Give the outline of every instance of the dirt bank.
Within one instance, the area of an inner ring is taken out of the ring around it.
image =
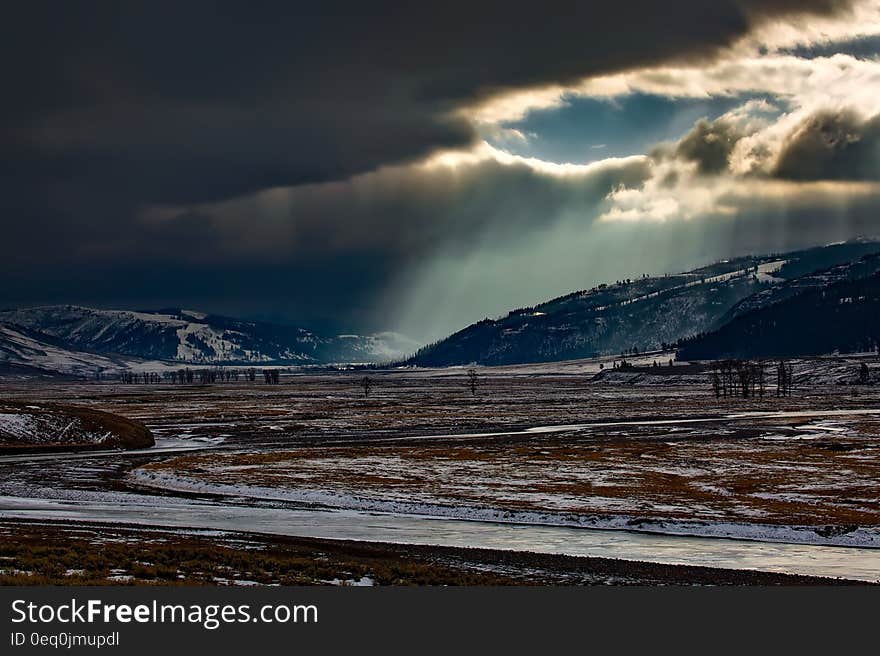
[[[115,448],[145,448],[155,445],[153,435],[143,424],[112,413],[79,406],[54,403],[18,401],[0,401],[0,452],[7,453],[62,450]]]

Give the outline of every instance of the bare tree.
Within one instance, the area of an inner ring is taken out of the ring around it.
[[[472,396],[476,396],[476,391],[479,384],[479,377],[477,371],[474,369],[469,369],[467,374],[468,376],[468,380],[467,384],[472,394]]]
[[[373,383],[369,376],[365,376],[361,381],[361,386],[363,387],[364,399],[368,397],[371,391]]]
[[[777,366],[777,396],[790,396],[791,394],[793,379],[793,374],[792,365],[780,360]]]

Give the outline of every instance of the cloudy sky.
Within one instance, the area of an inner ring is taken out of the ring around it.
[[[291,323],[329,332],[396,330],[420,340],[432,340],[477,319],[615,278],[680,270],[730,255],[786,249],[880,232],[880,0],[698,0],[619,2],[320,3],[220,2],[203,3],[29,2],[5,13],[6,33],[0,47],[5,100],[0,106],[2,160],[0,306],[74,302],[109,307],[187,307]]]

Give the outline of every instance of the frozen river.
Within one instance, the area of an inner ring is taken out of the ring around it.
[[[167,504],[40,500],[0,496],[0,518],[58,520],[232,531],[244,531],[290,536],[515,550],[649,561],[663,563],[757,570],[880,581],[880,549],[770,543],[741,540],[661,535],[626,531],[511,524],[352,511],[298,510],[196,502]]]

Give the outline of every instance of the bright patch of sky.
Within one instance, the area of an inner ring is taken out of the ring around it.
[[[506,123],[499,127],[486,126],[482,137],[495,147],[517,155],[555,162],[586,163],[612,157],[620,157],[645,153],[659,142],[676,140],[691,129],[696,121],[702,118],[713,120],[757,96],[723,96],[708,98],[675,98],[637,93],[628,96],[599,99],[573,95],[566,97],[563,105],[529,112],[523,119]]]

